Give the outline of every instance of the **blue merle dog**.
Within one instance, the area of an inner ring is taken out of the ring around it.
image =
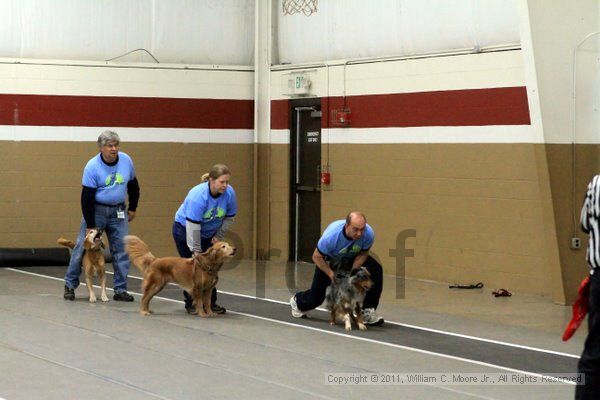
[[[334,282],[326,290],[325,308],[331,311],[330,321],[330,325],[334,325],[338,319],[343,321],[345,325],[345,330],[351,331],[351,318],[361,331],[367,329],[363,321],[362,304],[366,294],[373,284],[368,270],[364,267],[360,267],[351,271],[350,275],[344,275],[338,274]]]

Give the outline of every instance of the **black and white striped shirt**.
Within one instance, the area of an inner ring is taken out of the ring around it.
[[[593,275],[594,270],[600,266],[600,175],[596,175],[589,184],[581,213],[581,226],[584,232],[589,233],[589,241],[586,258],[592,270]]]

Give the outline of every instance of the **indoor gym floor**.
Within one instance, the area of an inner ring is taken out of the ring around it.
[[[574,384],[506,384],[500,385],[443,383],[335,385],[326,381],[336,374],[350,373],[371,378],[376,373],[382,373],[426,377],[444,374],[461,379],[469,374],[536,378],[554,373],[573,373],[587,332],[584,325],[569,342],[561,342],[562,332],[571,315],[570,307],[555,305],[549,298],[514,293],[512,297],[493,297],[490,288],[467,290],[449,289],[447,284],[410,280],[398,282],[391,276],[384,277],[384,288],[379,311],[387,320],[383,326],[347,333],[341,325],[329,326],[326,312],[314,310],[309,319],[294,319],[289,312],[290,282],[295,280],[301,289],[309,287],[314,266],[302,263],[296,265],[279,262],[258,263],[244,261],[220,273],[219,303],[228,309],[227,314],[207,319],[187,315],[183,309],[181,289],[169,285],[150,303],[155,315],[143,318],[138,312],[140,296],[136,295],[133,303],[114,302],[89,304],[85,285],[79,286],[74,303],[62,299],[64,267],[0,268],[0,397],[7,400],[26,399],[200,399],[299,399],[312,398],[335,399],[568,399],[573,397]],[[132,269],[128,284],[130,293],[139,294],[141,281],[138,269]]]

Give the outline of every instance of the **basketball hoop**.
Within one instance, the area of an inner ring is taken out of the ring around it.
[[[282,0],[283,15],[290,15],[302,12],[305,16],[309,16],[317,12],[318,0]]]

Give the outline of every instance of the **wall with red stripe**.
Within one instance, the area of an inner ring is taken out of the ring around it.
[[[330,164],[332,184],[321,196],[322,206],[321,228],[355,208],[365,212],[376,233],[374,251],[389,275],[399,274],[397,259],[391,255],[397,247],[396,239],[403,233],[415,229],[417,237],[406,240],[406,247],[414,249],[414,256],[402,261],[407,277],[465,284],[482,281],[489,287],[507,287],[517,291],[542,294],[564,301],[555,241],[539,234],[539,229],[554,229],[553,219],[546,219],[552,204],[544,137],[532,125],[525,71],[521,51],[515,51],[344,65],[308,66],[304,69],[272,72],[271,141],[273,150],[279,164],[288,164],[291,95],[287,80],[300,76],[311,81],[310,95],[319,98],[322,110],[322,164]],[[280,226],[288,217],[285,179],[278,179],[271,189],[272,218],[279,222],[271,228],[273,241],[284,250],[288,234]],[[351,123],[342,128],[331,119],[332,110],[350,109]]]
[[[122,141],[121,150],[132,156],[141,188],[141,197],[137,216],[130,229],[148,242],[156,253],[166,255],[176,254],[169,232],[174,214],[190,188],[199,182],[200,176],[216,163],[227,163],[233,171],[232,181],[241,204],[250,204],[252,200],[252,145],[254,133],[253,71],[249,68],[205,68],[107,63],[21,62],[0,62],[0,180],[3,194],[0,198],[0,247],[53,247],[58,236],[75,238],[81,218],[80,204],[81,176],[86,162],[97,153],[96,139],[102,131],[109,128],[118,131]],[[248,258],[252,242],[252,207],[241,207],[232,234],[240,248],[246,249]]]
[[[253,73],[251,68],[186,68],[171,66],[157,67],[153,65],[85,64],[11,63],[0,63],[0,140],[91,140],[90,128],[124,128],[129,141],[250,143],[253,139],[254,117],[253,86]],[[59,131],[53,127],[66,127]]]

